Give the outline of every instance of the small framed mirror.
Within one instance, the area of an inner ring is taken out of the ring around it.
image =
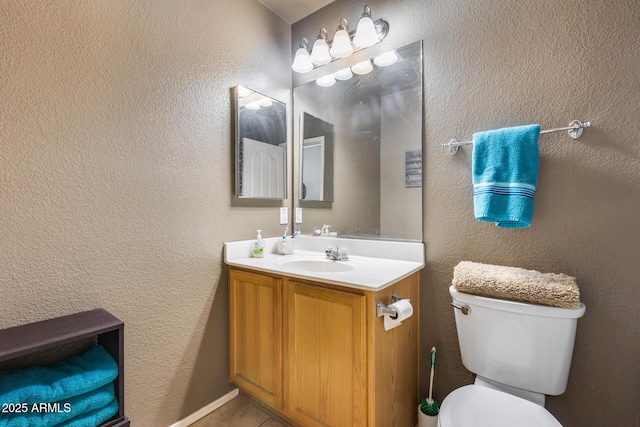
[[[232,96],[235,103],[234,107],[235,117],[235,189],[237,197],[241,198],[264,199],[287,199],[287,137],[286,104],[268,96],[239,85],[232,88]]]

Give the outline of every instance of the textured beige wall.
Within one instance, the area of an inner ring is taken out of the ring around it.
[[[222,260],[222,242],[253,238],[258,227],[269,237],[281,233],[277,207],[291,202],[265,204],[233,200],[230,87],[240,83],[288,103],[290,98],[290,27],[255,0],[177,1],[82,0],[72,1],[4,0],[0,6],[0,328],[8,327],[103,306],[126,323],[126,411],[136,427],[168,426],[229,391],[227,344],[227,290]]]
[[[547,398],[547,408],[566,426],[640,426],[640,363],[640,312],[636,306],[640,298],[640,221],[640,72],[640,9],[636,0],[605,1],[507,0],[388,1],[369,0],[375,18],[382,17],[390,23],[390,35],[382,42],[389,47],[401,46],[420,39],[424,40],[425,139],[424,156],[424,237],[427,260],[422,283],[422,366],[428,366],[428,350],[435,345],[438,349],[435,394],[440,401],[452,390],[473,380],[461,363],[448,291],[454,266],[463,259],[576,275],[588,311],[579,322],[573,363],[566,394]],[[473,218],[471,179],[471,149],[463,149],[453,157],[439,147],[453,138],[467,140],[476,131],[536,122],[547,128],[563,126],[575,118],[592,121],[593,126],[576,142],[564,134],[542,135],[540,174],[534,219],[531,228],[523,230],[502,230]],[[295,45],[302,36],[312,37],[321,26],[333,29],[342,15],[354,25],[362,10],[353,1],[339,0],[293,26],[292,39]],[[425,394],[428,379],[423,368],[422,390]]]

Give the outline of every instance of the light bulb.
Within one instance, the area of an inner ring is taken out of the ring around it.
[[[328,87],[333,86],[336,82],[336,80],[333,75],[328,75],[320,78],[316,80],[316,82],[319,86],[324,87]]]
[[[312,51],[310,57],[311,62],[315,65],[323,65],[331,62],[331,56],[329,52],[329,48],[326,42],[323,38],[318,38],[314,43]]]
[[[373,69],[373,67],[370,60],[368,60],[358,63],[351,67],[351,71],[355,74],[364,75],[370,73]]]
[[[306,38],[302,38],[301,42],[297,51],[296,52],[292,66],[292,70],[299,73],[305,73],[310,71],[313,69],[313,65],[310,59],[309,53],[307,49],[308,45]]]
[[[258,101],[259,106],[262,107],[268,107],[272,106],[272,101],[269,97],[265,97]]]
[[[313,69],[313,65],[311,61],[309,56],[309,52],[304,48],[299,48],[296,53],[294,61],[292,67],[293,71],[300,73],[307,73]]]
[[[352,78],[353,74],[350,68],[347,67],[337,72],[333,75],[335,79],[340,80],[348,80]]]
[[[357,47],[366,48],[364,47],[369,47],[375,44],[379,41],[379,37],[376,31],[374,23],[371,17],[371,11],[369,6],[365,6],[364,11],[358,23],[355,36],[352,43]]]
[[[339,27],[334,36],[330,52],[331,56],[337,58],[341,58],[349,56],[353,53],[353,47],[348,32],[348,27],[347,22],[345,18],[341,18],[341,22]]]
[[[398,58],[396,53],[395,51],[392,51],[385,53],[378,56],[374,58],[374,63],[377,65],[382,67],[391,65],[396,62]]]
[[[332,59],[329,51],[329,47],[326,41],[327,33],[325,28],[321,28],[318,36],[313,46],[310,57],[311,61],[314,65],[323,65],[329,63]]]
[[[260,105],[260,101],[255,101],[245,105],[246,108],[250,110],[258,110],[261,108]]]

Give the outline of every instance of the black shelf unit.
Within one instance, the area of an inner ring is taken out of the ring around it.
[[[95,336],[98,344],[103,346],[110,355],[117,361],[119,370],[118,376],[114,382],[115,393],[118,399],[119,408],[117,414],[111,419],[103,423],[98,427],[130,427],[130,420],[124,413],[124,323],[103,309],[99,308],[92,310],[42,321],[0,330],[0,363],[12,359]]]

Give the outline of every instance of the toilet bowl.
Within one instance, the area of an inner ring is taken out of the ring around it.
[[[448,395],[442,403],[438,418],[438,427],[562,427],[561,423],[543,407],[528,400],[500,391],[476,384],[461,387]]]

